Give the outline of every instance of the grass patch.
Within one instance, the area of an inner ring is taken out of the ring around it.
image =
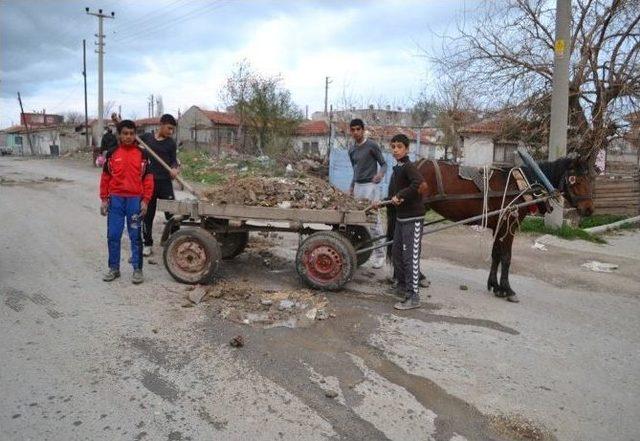
[[[600,237],[589,233],[581,229],[565,225],[557,229],[549,227],[544,224],[544,219],[540,217],[533,217],[527,216],[520,224],[520,231],[527,233],[549,234],[570,240],[579,239],[597,243],[606,243],[606,241]]]
[[[188,180],[204,184],[218,184],[226,182],[228,177],[223,174],[214,163],[209,155],[203,152],[193,151],[178,151],[178,158],[181,164],[181,174]]]

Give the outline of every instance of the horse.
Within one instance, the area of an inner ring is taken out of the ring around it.
[[[486,212],[500,209],[514,200],[514,204],[525,201],[512,172],[509,168],[492,168],[488,179],[483,177],[473,180],[460,177],[460,165],[449,161],[421,159],[415,164],[428,185],[428,192],[422,196],[425,206],[451,221],[460,221]],[[502,216],[494,216],[484,219],[485,225],[494,232],[494,237],[491,256],[492,260],[487,285],[489,291],[493,290],[494,294],[511,302],[520,301],[509,283],[509,270],[511,262],[513,238],[520,221],[529,213],[537,209],[541,214],[550,209],[545,203],[532,206],[515,209]],[[563,193],[567,202],[576,209],[581,216],[590,216],[594,210],[592,198],[592,173],[587,159],[564,157],[550,162],[541,162],[537,164],[555,189]],[[522,165],[521,169],[532,187],[541,186],[538,176],[528,167]],[[501,267],[500,282],[497,276],[499,267]]]

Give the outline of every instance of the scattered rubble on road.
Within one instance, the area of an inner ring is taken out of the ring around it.
[[[316,178],[250,177],[244,178],[235,178],[222,185],[208,188],[204,193],[206,199],[215,203],[241,204],[251,206],[318,209],[347,209],[358,210],[363,209],[368,205],[366,201],[357,200],[334,187],[322,179]]]
[[[68,183],[73,181],[57,177],[44,176],[43,178],[39,179],[23,179],[25,178],[15,179],[4,176],[0,176],[0,185],[10,186],[21,185],[27,185],[49,183]]]
[[[244,337],[241,335],[237,335],[230,340],[229,344],[233,347],[243,347],[245,343],[244,341]]]
[[[329,309],[329,303],[325,295],[305,289],[293,290],[277,290],[256,288],[255,284],[239,281],[229,281],[221,280],[210,286],[187,287],[186,303],[181,306],[186,307],[192,307],[201,303],[207,302],[217,315],[224,319],[238,323],[268,327],[304,327],[312,325],[316,320],[326,320],[335,316]]]
[[[594,272],[599,272],[610,273],[619,268],[617,264],[614,264],[596,261],[590,261],[580,265]]]

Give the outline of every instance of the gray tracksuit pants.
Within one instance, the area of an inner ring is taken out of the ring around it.
[[[400,287],[406,291],[406,297],[419,300],[419,286],[420,266],[421,242],[424,218],[422,217],[415,218],[403,219],[398,218],[395,226],[394,237],[394,241],[392,247],[392,258],[396,277],[399,283]]]

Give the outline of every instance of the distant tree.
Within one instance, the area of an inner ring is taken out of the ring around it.
[[[69,111],[65,113],[64,114],[64,121],[66,124],[73,125],[79,125],[83,123],[84,121],[84,114],[80,112],[74,111]]]
[[[552,86],[555,31],[555,3],[547,0],[482,1],[474,16],[467,14],[455,33],[443,37],[442,53],[430,54],[441,75],[453,73],[463,79],[475,91],[474,95],[486,105],[496,108],[507,107],[533,121],[548,122]],[[586,156],[606,146],[623,124],[624,115],[637,106],[640,100],[640,0],[574,0],[572,4],[572,36],[567,46],[570,57],[569,139],[568,148]],[[470,15],[473,21],[468,26]]]

